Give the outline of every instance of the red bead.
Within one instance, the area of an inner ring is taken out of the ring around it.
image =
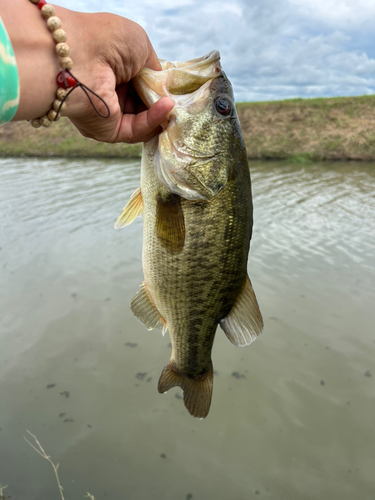
[[[46,0],[38,0],[37,5],[40,10],[41,10],[43,6],[47,3]]]
[[[77,81],[71,76],[66,72],[65,71],[65,76],[66,84],[68,85],[65,85],[63,76],[63,72],[61,71],[57,76],[56,80],[58,87],[66,89],[66,88],[70,88],[74,87],[77,83]]]
[[[58,87],[63,88],[65,88],[66,87],[64,81],[62,74],[62,72],[58,72],[60,73],[58,74],[56,80]]]

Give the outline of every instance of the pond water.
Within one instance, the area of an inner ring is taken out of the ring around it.
[[[141,264],[142,218],[120,232],[113,229],[114,222],[139,182],[140,162],[50,159],[1,159],[0,170],[0,483],[9,487],[3,492],[16,500],[59,499],[53,468],[23,440],[27,429],[36,435],[47,453],[60,464],[59,473],[66,500],[84,498],[88,490],[98,500],[149,500],[308,499],[373,500],[375,489],[375,163],[325,163],[299,166],[281,162],[251,162],[255,216],[255,225],[248,269],[266,323],[262,336],[248,348],[235,348],[218,329],[213,351],[213,361],[216,372],[212,406],[206,420],[196,420],[185,410],[178,387],[161,396],[157,391],[157,380],[170,355],[169,337],[156,330],[150,332],[131,315],[129,304],[143,278]]]

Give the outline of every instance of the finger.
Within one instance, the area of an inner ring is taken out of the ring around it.
[[[156,102],[151,108],[136,115],[132,114],[127,114],[122,116],[119,130],[115,142],[128,142],[130,143],[141,142],[143,138],[153,133],[160,125],[164,120],[169,112],[174,107],[174,102],[171,98],[165,97]]]

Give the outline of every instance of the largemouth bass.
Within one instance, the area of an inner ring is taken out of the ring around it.
[[[131,303],[132,312],[148,329],[159,328],[169,331],[172,347],[170,362],[164,369],[159,380],[158,389],[161,394],[176,386],[183,388],[185,406],[193,416],[203,418],[207,416],[211,403],[213,383],[213,369],[211,353],[217,325],[221,327],[230,341],[237,346],[249,345],[262,332],[263,320],[246,270],[253,222],[253,212],[250,177],[246,151],[236,111],[231,84],[221,68],[219,52],[215,51],[204,57],[183,63],[162,61],[162,71],[142,70],[133,83],[146,104],[150,106],[163,96],[170,96],[175,102],[161,133],[143,146],[140,187],[133,195],[116,222],[116,228],[129,224],[142,212],[144,220],[143,239],[143,260],[144,282]]]

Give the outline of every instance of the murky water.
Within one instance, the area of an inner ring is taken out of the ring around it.
[[[139,182],[139,162],[7,159],[0,162],[0,482],[9,486],[4,492],[15,500],[59,499],[52,467],[22,439],[28,428],[60,466],[60,477],[66,500],[83,498],[88,490],[98,500],[148,500],[309,499],[372,500],[375,496],[375,164],[343,163],[298,166],[281,163],[251,163],[255,209],[255,226],[248,270],[265,319],[264,333],[251,347],[236,349],[219,329],[212,354],[216,375],[212,406],[208,418],[200,422],[187,414],[178,387],[162,397],[157,392],[157,380],[170,355],[169,339],[157,331],[148,332],[130,313],[129,303],[142,280],[141,259],[142,219],[125,229],[115,232],[112,224]]]

